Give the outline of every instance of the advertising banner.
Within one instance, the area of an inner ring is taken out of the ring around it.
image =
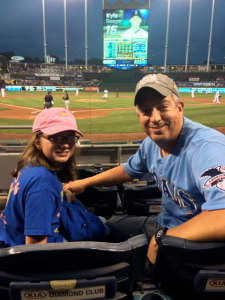
[[[22,86],[6,86],[6,91],[22,91]]]
[[[74,77],[74,81],[83,81],[83,77]]]
[[[98,87],[85,87],[84,86],[83,91],[98,91]]]
[[[212,86],[216,86],[216,83],[214,82],[199,82],[197,83],[193,83],[193,86],[206,86],[211,87]]]
[[[147,65],[148,38],[149,18],[149,9],[139,9],[135,10],[127,9],[123,10],[115,9],[103,9],[103,64],[120,69],[130,69],[136,67],[143,66]]]
[[[49,77],[53,75],[53,73],[35,73],[35,76],[42,77]],[[54,74],[54,76],[61,76],[58,74]]]
[[[56,87],[46,86],[37,86],[37,91],[55,91],[56,89]]]
[[[25,80],[35,80],[37,78],[34,76],[25,76]]]
[[[200,78],[189,78],[189,81],[200,81]]]
[[[50,80],[56,80],[56,81],[61,79],[59,78],[61,77],[50,77]]]
[[[21,88],[23,89],[21,90],[31,91],[35,91],[36,89],[36,87],[32,86],[26,86]]]

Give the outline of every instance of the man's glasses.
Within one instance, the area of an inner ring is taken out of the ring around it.
[[[66,137],[58,136],[48,136],[40,135],[40,137],[42,137],[48,140],[53,144],[58,145],[62,144],[62,143],[64,140],[66,144],[76,144],[79,140],[79,136],[70,136]]]

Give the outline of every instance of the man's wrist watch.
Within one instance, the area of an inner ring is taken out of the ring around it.
[[[169,228],[164,227],[160,229],[155,233],[155,240],[158,245],[159,243],[159,241],[162,235],[166,234],[166,233],[168,229]]]

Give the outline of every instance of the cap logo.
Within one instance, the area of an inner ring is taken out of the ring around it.
[[[175,83],[173,87],[173,89],[174,87],[177,91],[178,89]]]
[[[135,14],[138,14],[137,10],[136,12],[135,10]]]
[[[61,113],[61,116],[64,116],[62,117],[66,116],[66,113]]]
[[[144,79],[141,79],[139,83],[138,90],[147,83],[154,83],[161,84],[159,83],[161,82],[157,81],[157,77],[156,74],[151,75],[153,74],[149,75],[146,76],[142,78]]]

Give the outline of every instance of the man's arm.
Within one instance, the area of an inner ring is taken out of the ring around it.
[[[132,180],[132,179],[125,171],[122,165],[104,172],[94,176],[81,180],[74,181],[69,183],[64,186],[64,189],[66,189],[70,190],[76,194],[74,195],[78,195],[84,191],[87,187],[94,186],[108,186],[110,185],[122,183]]]
[[[180,225],[167,230],[166,235],[174,236],[196,242],[200,242],[215,241],[225,240],[225,208],[220,210],[204,211],[198,215]],[[156,259],[158,249],[158,245],[155,241],[154,235],[150,243],[147,255],[150,261],[154,264]]]

